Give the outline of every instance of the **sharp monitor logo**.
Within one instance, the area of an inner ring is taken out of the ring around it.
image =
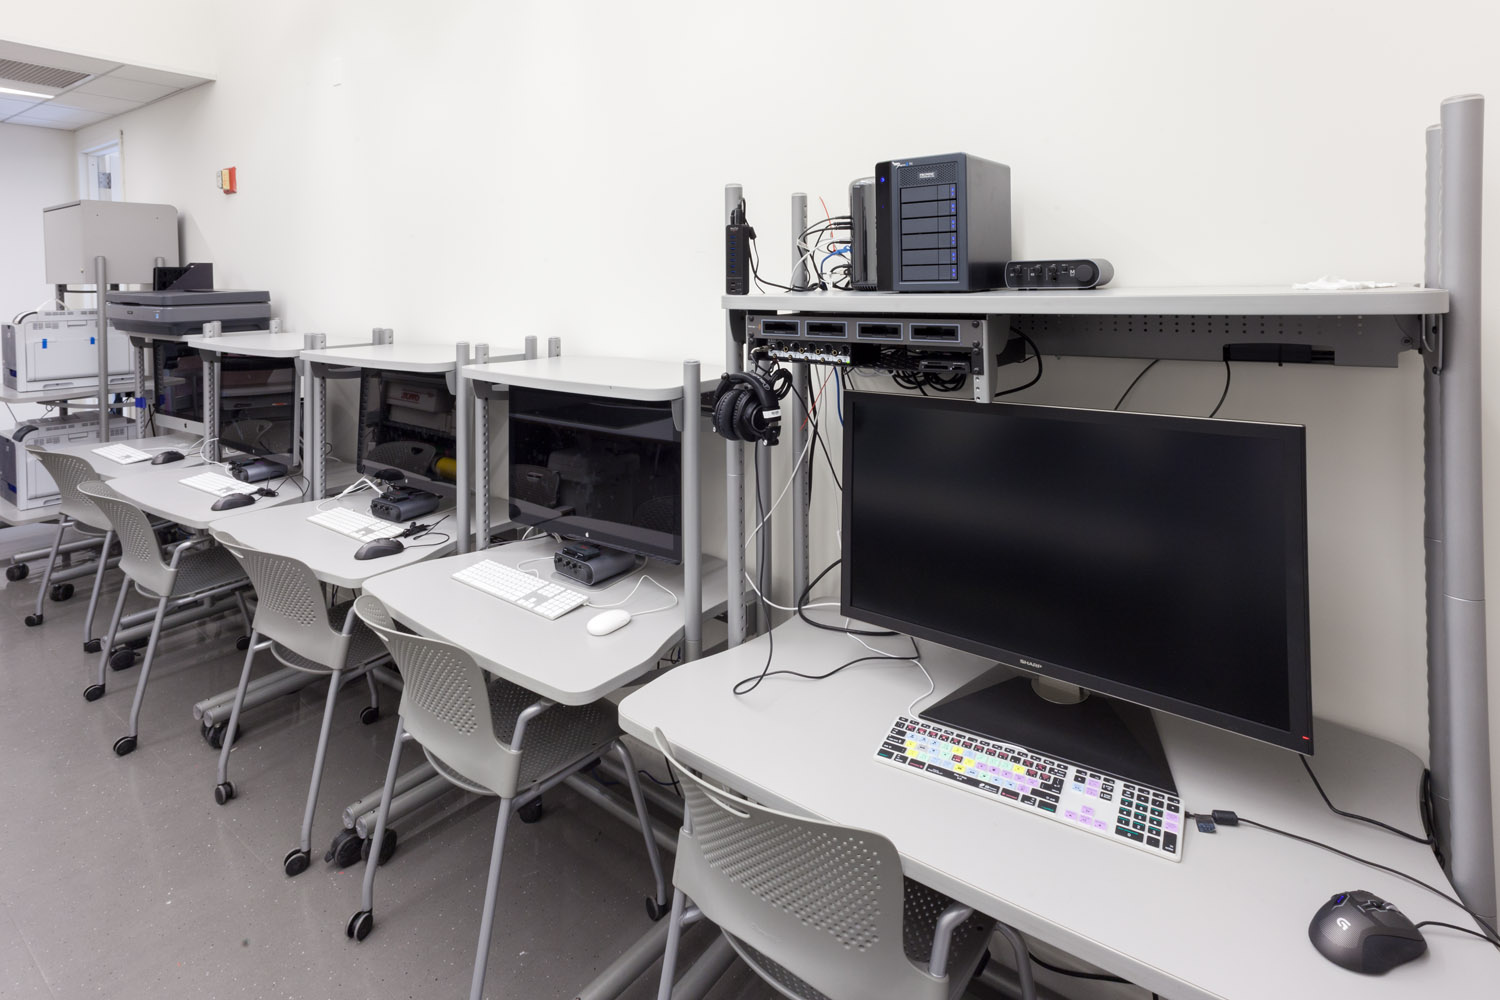
[[[1045,669],[1042,664],[1023,658],[1018,658],[1019,663],[1024,666],[1028,666],[1040,670]]]
[[[935,179],[936,173],[934,170],[929,172],[923,172],[919,173],[919,179]]]

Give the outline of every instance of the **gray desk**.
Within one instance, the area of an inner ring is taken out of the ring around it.
[[[257,508],[262,509],[297,502],[303,498],[296,481],[289,479],[279,487],[279,497],[260,497],[252,506],[214,512],[210,507],[218,499],[210,494],[182,484],[181,479],[204,472],[228,475],[221,466],[210,466],[191,458],[166,465],[149,467],[140,473],[111,481],[111,485],[119,495],[148,513],[193,530],[203,531],[222,519],[244,514]],[[336,482],[351,483],[355,480],[354,469],[345,462],[329,461],[330,479]]]
[[[97,439],[49,448],[49,452],[77,456],[84,459],[102,480],[110,480],[157,468],[148,461],[136,463],[119,463],[95,453],[95,449],[104,447]],[[157,452],[164,450],[177,450],[190,457],[185,461],[192,461],[201,437],[187,432],[171,431],[162,435],[119,442],[142,451]]]
[[[684,634],[683,568],[651,561],[643,571],[675,594],[680,604],[671,610],[637,617],[622,629],[601,638],[587,634],[586,625],[599,611],[583,607],[552,621],[506,603],[452,579],[452,573],[484,558],[514,566],[525,560],[551,556],[558,543],[546,538],[491,547],[487,550],[430,561],[368,579],[364,589],[381,600],[394,617],[418,633],[450,642],[469,651],[484,669],[563,705],[587,704],[645,675]],[[589,591],[562,577],[554,577],[549,564],[539,562],[523,567],[587,592],[602,604],[620,601],[634,586],[639,573]],[[704,559],[704,614],[714,614],[724,606],[727,587],[723,561]],[[665,593],[646,582],[623,608],[632,612],[670,603]]]
[[[1426,928],[1429,954],[1380,978],[1360,976],[1328,963],[1314,950],[1305,933],[1312,914],[1335,891],[1364,887],[1392,901],[1413,917],[1475,926],[1458,908],[1407,882],[1249,826],[1223,829],[1211,836],[1188,829],[1180,863],[1160,859],[875,761],[875,749],[891,721],[927,690],[927,678],[910,662],[864,662],[819,682],[776,676],[738,699],[730,687],[765,666],[768,639],[764,636],[662,677],[625,698],[620,707],[622,729],[649,742],[659,726],[686,763],[769,805],[881,833],[899,848],[907,874],[1035,937],[1170,998],[1403,998],[1471,995],[1500,976],[1500,955],[1482,942],[1441,928]],[[1429,849],[1329,813],[1291,753],[1174,717],[1157,716],[1185,808],[1200,812],[1222,807],[1400,869],[1441,888],[1448,884]],[[1416,792],[1422,765],[1405,750],[1323,722],[1314,765],[1335,803],[1418,832]],[[795,619],[776,629],[773,668],[822,673],[868,651],[847,636],[812,629]],[[918,707],[950,692],[988,668],[988,661],[922,641],[919,648],[937,687]],[[905,638],[870,640],[879,649],[909,652]]]

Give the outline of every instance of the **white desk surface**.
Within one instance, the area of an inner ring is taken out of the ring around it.
[[[22,510],[5,498],[0,497],[0,523],[13,526],[19,526],[56,520],[60,515],[59,505],[55,504]]]
[[[618,357],[564,356],[464,366],[461,375],[474,380],[612,398],[652,401],[681,399],[683,387],[683,363],[677,362]],[[719,369],[714,367],[712,376],[701,374],[709,371],[709,367],[700,367],[701,390],[712,390],[719,381]]]
[[[584,606],[552,621],[508,604],[452,579],[453,573],[483,558],[514,566],[526,560],[552,556],[559,544],[550,537],[496,546],[488,550],[432,560],[369,579],[363,589],[381,600],[394,617],[419,634],[453,643],[469,651],[484,669],[559,703],[577,706],[589,703],[649,672],[683,634],[682,606],[636,618],[608,636],[589,636],[585,626],[599,611]],[[547,562],[532,562],[521,569],[536,569],[543,577],[586,592],[601,604],[622,601],[643,573],[682,597],[682,567],[651,561],[644,570],[591,590],[554,573]],[[723,561],[705,557],[703,571],[704,614],[711,617],[726,605],[726,569]],[[643,611],[670,603],[664,591],[645,582],[623,608],[629,611]]]
[[[454,508],[450,505],[417,519],[418,523],[431,524],[448,514],[431,534],[423,538],[402,540],[407,547],[400,553],[362,561],[353,557],[363,543],[307,520],[320,506],[309,501],[289,503],[258,510],[260,504],[239,511],[232,522],[216,522],[215,526],[244,546],[276,555],[292,557],[306,564],[322,582],[353,590],[361,589],[370,577],[451,553],[455,546],[452,528]],[[363,491],[340,500],[325,502],[324,510],[340,506],[368,514],[372,491]]]
[[[1415,921],[1434,919],[1476,927],[1459,908],[1408,882],[1267,832],[1239,825],[1207,836],[1188,823],[1180,863],[1160,859],[875,761],[881,735],[929,685],[919,669],[909,662],[866,661],[819,682],[773,676],[742,698],[731,693],[735,681],[759,674],[767,660],[766,637],[672,671],[626,697],[619,708],[623,730],[650,743],[659,726],[687,764],[766,804],[886,835],[899,850],[908,876],[1150,990],[1172,998],[1398,998],[1479,996],[1500,977],[1500,954],[1477,939],[1435,927],[1424,929],[1429,953],[1382,976],[1361,976],[1327,962],[1310,944],[1306,930],[1315,911],[1335,892],[1365,888],[1393,902]],[[1196,812],[1221,809],[1328,843],[1450,890],[1429,848],[1331,814],[1291,753],[1172,716],[1157,717],[1185,809]],[[1406,750],[1322,721],[1313,766],[1335,804],[1420,833],[1416,804],[1421,764]],[[868,651],[846,635],[815,630],[794,619],[775,631],[773,667],[820,674]],[[941,697],[986,670],[989,661],[922,641],[922,658]],[[884,651],[910,652],[905,637],[866,640]]]
[[[102,480],[110,480],[124,476],[130,476],[161,466],[154,466],[148,461],[136,463],[122,464],[97,454],[94,450],[103,446],[98,440],[93,440],[52,447],[47,450],[52,452],[79,456],[89,463]],[[164,434],[141,439],[129,439],[111,443],[127,445],[142,451],[155,452],[166,450],[179,450],[189,457],[183,461],[191,461],[202,436],[186,432],[170,431]]]
[[[298,486],[305,488],[306,478],[301,474],[280,484],[277,497],[259,497],[253,505],[214,512],[210,507],[218,498],[211,494],[182,484],[180,479],[207,472],[229,475],[222,466],[210,466],[193,457],[177,462],[151,467],[139,474],[112,480],[109,485],[120,495],[146,512],[193,530],[205,530],[220,520],[257,510],[294,503],[303,499]],[[327,465],[327,481],[330,491],[351,483],[358,477],[351,464],[330,458]]]
[[[1113,285],[1098,289],[1044,291],[1001,290],[969,293],[875,292],[840,291],[723,296],[720,303],[725,310],[826,312],[831,313],[1061,315],[1352,316],[1361,315],[1416,315],[1448,313],[1448,291],[1407,285],[1391,288],[1336,291],[1293,290],[1290,286],[1227,286],[1121,287]]]
[[[424,373],[439,373],[453,371],[457,366],[455,344],[416,343],[397,342],[389,344],[365,344],[353,347],[303,352],[303,358],[314,363],[365,368],[388,371],[402,371]],[[491,358],[497,361],[518,360],[524,358],[524,349],[511,347],[492,349]]]
[[[305,350],[305,334],[297,332],[250,331],[239,333],[225,333],[217,337],[193,336],[186,338],[186,345],[201,351],[271,358],[295,358]],[[331,333],[327,335],[328,346],[367,344],[371,334]]]

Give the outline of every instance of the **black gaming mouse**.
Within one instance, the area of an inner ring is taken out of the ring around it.
[[[254,495],[240,492],[236,492],[225,495],[214,501],[210,510],[217,511],[230,510],[251,505],[257,500]]]
[[[365,543],[355,552],[354,559],[359,560],[367,560],[399,553],[404,550],[404,545],[400,540],[393,538],[378,538]]]
[[[155,465],[165,464],[185,459],[185,455],[178,451],[169,449],[157,453],[151,460],[150,464]]]
[[[1315,913],[1308,930],[1310,940],[1321,954],[1334,963],[1356,972],[1379,975],[1418,957],[1426,951],[1425,939],[1409,919],[1391,904],[1366,890],[1336,893]]]

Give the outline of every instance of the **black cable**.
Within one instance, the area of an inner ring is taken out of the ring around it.
[[[768,285],[787,292],[799,292],[812,290],[808,288],[796,288],[776,283],[767,279],[762,279],[758,272],[758,251],[756,241],[753,237],[750,241],[750,251],[749,258],[751,265],[752,277],[758,286]],[[764,292],[764,287],[760,288]]]
[[[1419,837],[1376,819],[1341,810],[1332,803],[1310,766],[1305,756],[1299,755],[1299,759],[1322,799],[1332,812],[1342,817],[1375,826],[1414,842],[1428,846],[1433,845],[1434,837]]]
[[[731,690],[736,696],[753,691],[768,674],[774,653],[774,627],[767,627],[766,634],[768,649],[766,661],[759,677],[754,679],[754,684],[743,693],[739,689],[746,681],[737,682]],[[761,497],[759,470],[759,463],[751,461],[756,473],[754,483],[759,530],[767,530]],[[768,604],[763,594],[756,588],[758,602],[765,614],[769,625],[771,615]]]
[[[1141,380],[1161,359],[1154,359],[1149,362],[1135,377],[1119,398],[1117,402],[1112,409],[1118,411],[1131,392]]]
[[[843,488],[827,447],[820,436],[819,421],[816,411],[811,408],[807,399],[793,386],[792,391],[801,403],[803,408],[803,412],[808,415],[807,420],[813,441],[820,446],[825,458],[835,485],[842,492]],[[809,483],[812,481],[810,476]]]
[[[1034,964],[1054,973],[1079,979],[1132,985],[1129,980],[1108,973],[1093,973],[1063,968],[1044,961],[1028,951],[1028,958]]]
[[[1485,935],[1477,931],[1441,921],[1431,920],[1426,920],[1416,923],[1414,926],[1419,929],[1425,926],[1438,926],[1461,932],[1491,943]]]
[[[1222,407],[1226,399],[1230,388],[1232,372],[1229,360],[1225,359],[1224,364],[1226,373],[1223,390],[1217,404],[1208,416],[1212,418],[1216,416]]]
[[[841,626],[828,625],[814,621],[805,614],[805,605],[812,590],[828,573],[841,564],[842,559],[837,559],[810,580],[796,601],[796,612],[803,622],[817,629],[842,633],[850,635],[869,637],[888,637],[898,635],[895,631],[883,630],[859,630]]]
[[[1019,392],[1036,385],[1040,380],[1043,374],[1043,362],[1041,354],[1034,341],[1027,335],[1018,329],[1012,328],[1013,332],[1020,336],[1033,352],[1033,357],[1036,363],[1036,372],[1031,380],[1021,385],[994,394],[994,399]]]
[[[852,659],[827,672],[820,674],[808,674],[786,669],[779,669],[774,671],[764,670],[758,676],[742,678],[733,688],[733,692],[737,697],[753,692],[767,677],[788,676],[814,681],[825,679],[831,677],[849,667],[859,663],[873,660],[888,661],[914,661],[920,658],[919,651],[911,655],[899,655],[877,654],[866,655]]]

